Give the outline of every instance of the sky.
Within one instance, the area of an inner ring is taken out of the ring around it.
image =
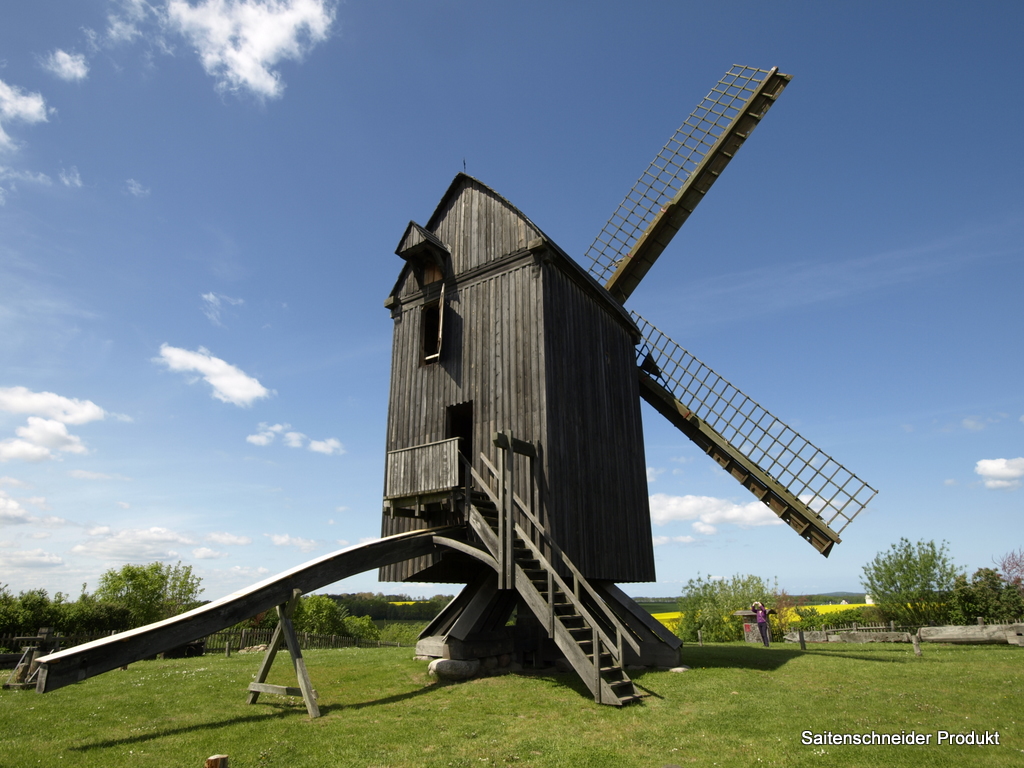
[[[695,576],[758,575],[794,594],[859,590],[863,565],[901,538],[945,541],[954,563],[971,572],[1024,545],[1024,310],[1024,149],[1021,144],[1024,7],[1018,3],[612,3],[335,2],[320,0],[40,0],[0,10],[0,585],[76,595],[109,568],[156,561],[193,566],[211,600],[323,554],[379,536],[392,322],[383,304],[403,264],[394,251],[410,219],[424,224],[456,173],[466,170],[512,202],[570,255],[580,258],[630,187],[675,129],[731,65],[777,66],[794,80],[628,302],[647,319],[880,492],[825,560],[647,406],[642,406],[658,582],[622,585],[633,596],[674,596]],[[378,583],[373,571],[333,585],[326,592],[453,593],[456,586]]]

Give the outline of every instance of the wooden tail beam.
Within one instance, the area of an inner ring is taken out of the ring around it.
[[[447,526],[399,534],[341,550],[309,562],[221,599],[175,617],[45,656],[41,658],[36,690],[45,693],[171,649],[234,625],[256,614],[289,603],[297,589],[301,595],[362,572],[433,553],[438,545],[434,536],[460,538],[465,526]]]

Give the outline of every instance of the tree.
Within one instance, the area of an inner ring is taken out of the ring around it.
[[[1020,548],[1002,556],[998,562],[998,569],[1006,582],[1013,585],[1024,594],[1024,548]]]
[[[294,624],[297,631],[326,635],[346,635],[345,622],[348,612],[329,596],[313,594],[301,599],[301,612],[297,610],[294,619]]]
[[[137,627],[179,614],[199,604],[198,597],[202,591],[200,577],[193,575],[191,566],[184,566],[179,562],[174,566],[158,562],[143,565],[127,564],[118,569],[110,569],[101,575],[95,596],[98,600],[122,606],[128,610],[131,627]]]
[[[993,623],[1012,622],[1024,616],[1024,597],[1016,586],[1008,581],[993,568],[981,568],[976,571],[969,582],[965,574],[957,575],[951,597],[951,621],[956,624],[974,624],[978,616]]]
[[[15,634],[20,631],[21,617],[18,600],[10,591],[7,584],[0,584],[0,634]]]
[[[369,616],[363,616],[359,617],[347,616],[344,621],[344,635],[358,639],[369,640],[376,640],[380,639],[380,631]]]
[[[760,601],[772,608],[778,591],[759,577],[750,575],[734,575],[730,580],[699,576],[688,582],[679,601],[681,616],[676,633],[684,640],[696,640],[699,629],[704,640],[719,642],[741,640],[743,619],[732,615],[734,611],[748,609],[754,601]]]
[[[878,553],[872,561],[863,567],[862,584],[886,619],[907,626],[946,622],[949,612],[949,601],[958,572],[947,551],[946,542],[936,546],[934,541],[912,543],[905,537],[885,551]]]

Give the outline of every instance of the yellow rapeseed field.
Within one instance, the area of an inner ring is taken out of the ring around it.
[[[827,614],[857,608],[866,607],[866,603],[860,604],[831,604],[807,606],[800,606],[804,608],[814,608],[821,614]],[[653,618],[659,621],[671,631],[675,632],[681,616],[679,611],[652,614]],[[790,623],[797,622],[801,620],[794,609],[791,608],[787,610],[787,617]]]

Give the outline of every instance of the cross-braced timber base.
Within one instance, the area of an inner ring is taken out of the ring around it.
[[[256,704],[260,693],[294,696],[302,696],[311,719],[320,717],[320,712],[317,702],[317,693],[312,687],[292,622],[292,616],[302,593],[300,589],[295,589],[291,599],[286,603],[277,606],[279,621],[260,666],[255,682],[249,684],[247,704]],[[264,683],[283,640],[286,645],[298,680],[299,688]]]

